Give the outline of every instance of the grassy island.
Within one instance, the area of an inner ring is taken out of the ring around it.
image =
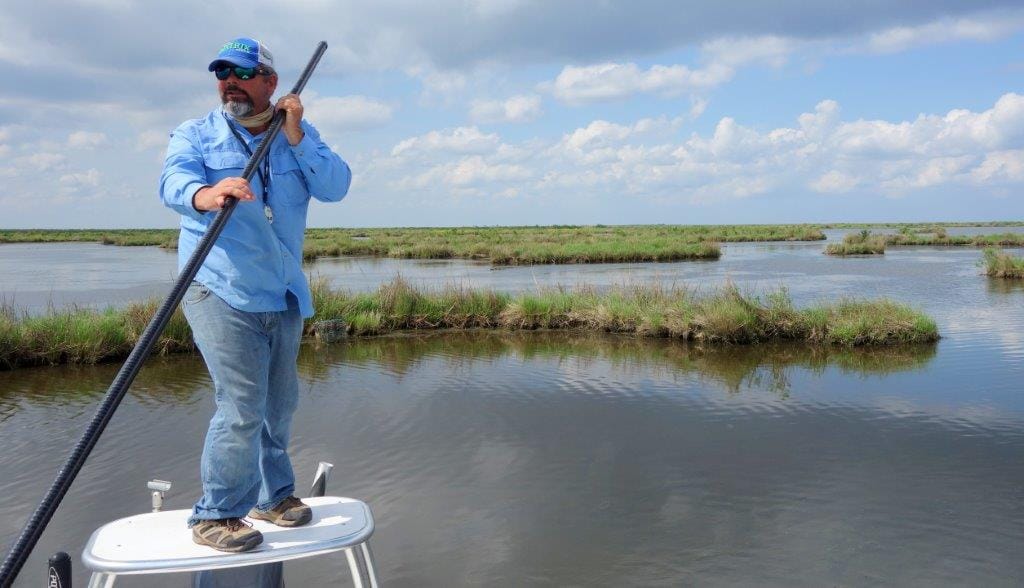
[[[328,256],[357,255],[399,258],[435,259],[461,258],[488,261],[495,265],[553,264],[629,262],[663,262],[689,260],[714,260],[722,255],[718,243],[757,241],[809,241],[826,239],[820,229],[812,225],[719,225],[697,226],[671,225],[619,226],[585,226],[410,228],[350,229],[307,229],[303,255],[306,261]],[[121,245],[155,245],[168,248],[176,248],[176,230],[70,230],[64,231],[0,230],[0,243],[77,241]]]
[[[499,266],[542,264],[665,262],[693,260],[717,260],[721,255],[720,243],[825,240],[820,225],[594,225],[590,226],[554,226],[349,229],[351,228],[307,229],[303,252],[304,260],[311,261],[321,257],[364,256],[416,259],[473,259]],[[847,236],[842,243],[828,245],[825,252],[834,256],[883,254],[887,246],[955,246],[1000,247],[1024,246],[1024,233],[1004,233],[968,236],[949,236],[945,228],[974,225],[950,223],[888,224],[882,226],[899,229],[895,235],[872,234],[864,225],[823,225],[827,227],[862,228],[859,232]],[[177,247],[177,229],[118,229],[114,230],[0,230],[0,243],[55,242],[92,242],[122,246],[151,245],[172,249]],[[1020,223],[996,223],[991,226],[1016,226]]]
[[[818,226],[825,229],[848,229],[879,228],[896,229],[902,231],[922,232],[927,229],[936,228],[981,227],[1019,227],[1024,226],[1024,221],[941,221],[939,222],[888,222],[866,223],[825,223]]]
[[[1024,279],[1024,258],[1013,256],[1004,252],[999,251],[993,248],[989,248],[984,250],[984,262],[986,270],[986,275],[992,277],[1014,279]]]
[[[605,291],[585,287],[572,290],[560,289],[520,294],[453,288],[435,291],[421,290],[398,278],[372,293],[352,293],[329,290],[323,282],[314,283],[315,321],[342,320],[350,336],[371,336],[401,331],[446,329],[563,330],[623,333],[646,337],[672,338],[711,344],[748,344],[787,340],[839,346],[863,346],[929,342],[938,339],[937,327],[931,318],[905,305],[887,300],[848,300],[800,309],[795,308],[784,290],[757,297],[730,287],[701,294],[690,290],[653,286],[620,287]],[[0,309],[0,370],[21,366],[112,361],[126,357],[157,307],[157,300],[118,309],[103,310],[71,309],[31,318],[10,308]],[[179,309],[157,346],[160,353],[193,351],[189,328]],[[314,323],[307,324],[307,335],[312,333]]]
[[[83,229],[69,229],[67,230],[0,230],[0,243],[33,243],[56,242],[88,242],[122,246],[158,246],[168,248],[177,248],[178,229],[115,229],[105,230]]]
[[[821,240],[826,237],[817,227],[805,225],[751,225],[685,226],[679,225],[611,226],[590,226],[415,228],[377,229],[309,229],[303,254],[308,260],[324,256],[365,255],[384,257],[433,259],[458,258],[487,260],[496,265],[587,263],[698,260],[713,260],[721,256],[718,243],[753,241],[796,241]]]
[[[896,234],[885,236],[886,245],[901,246],[971,246],[975,247],[1024,246],[1024,234],[1018,233],[1003,233],[980,235],[971,235],[949,236],[944,226],[911,228],[904,227]]]
[[[831,255],[845,256],[850,255],[863,255],[884,254],[886,245],[885,237],[881,235],[875,235],[865,229],[858,232],[846,235],[842,243],[837,243],[829,244],[826,248],[825,253]]]

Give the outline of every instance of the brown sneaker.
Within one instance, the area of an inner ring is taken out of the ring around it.
[[[310,522],[312,515],[311,508],[303,503],[299,499],[294,496],[289,496],[283,500],[277,505],[269,510],[263,511],[253,508],[248,515],[250,518],[268,521],[276,525],[284,527],[294,527],[304,525]]]
[[[192,527],[192,533],[194,542],[201,545],[209,546],[215,549],[227,552],[241,552],[251,550],[263,542],[263,535],[248,523],[239,518],[229,518],[216,520],[201,520]]]

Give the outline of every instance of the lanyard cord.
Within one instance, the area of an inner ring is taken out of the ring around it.
[[[265,206],[268,206],[269,181],[271,176],[270,173],[270,157],[269,154],[263,159],[261,167],[256,170],[260,178],[263,189],[262,200]],[[253,153],[246,142],[228,118],[226,114],[223,113],[228,126],[232,133],[244,149],[247,155],[251,158]]]

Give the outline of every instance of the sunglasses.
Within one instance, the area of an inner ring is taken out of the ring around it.
[[[239,80],[248,80],[258,75],[268,76],[270,73],[258,67],[254,68],[240,67],[236,65],[231,67],[220,67],[215,69],[214,74],[218,80],[227,80],[233,72]]]

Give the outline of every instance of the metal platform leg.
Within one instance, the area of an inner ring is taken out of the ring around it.
[[[359,549],[362,553],[364,560],[364,564],[368,573],[371,588],[378,588],[378,583],[376,573],[375,563],[372,554],[368,540],[360,545]]]
[[[355,588],[378,588],[376,574],[371,552],[367,541],[357,546],[344,550],[348,561],[353,580],[353,584]]]
[[[110,588],[114,586],[116,575],[102,572],[95,572],[91,575],[88,588]]]

